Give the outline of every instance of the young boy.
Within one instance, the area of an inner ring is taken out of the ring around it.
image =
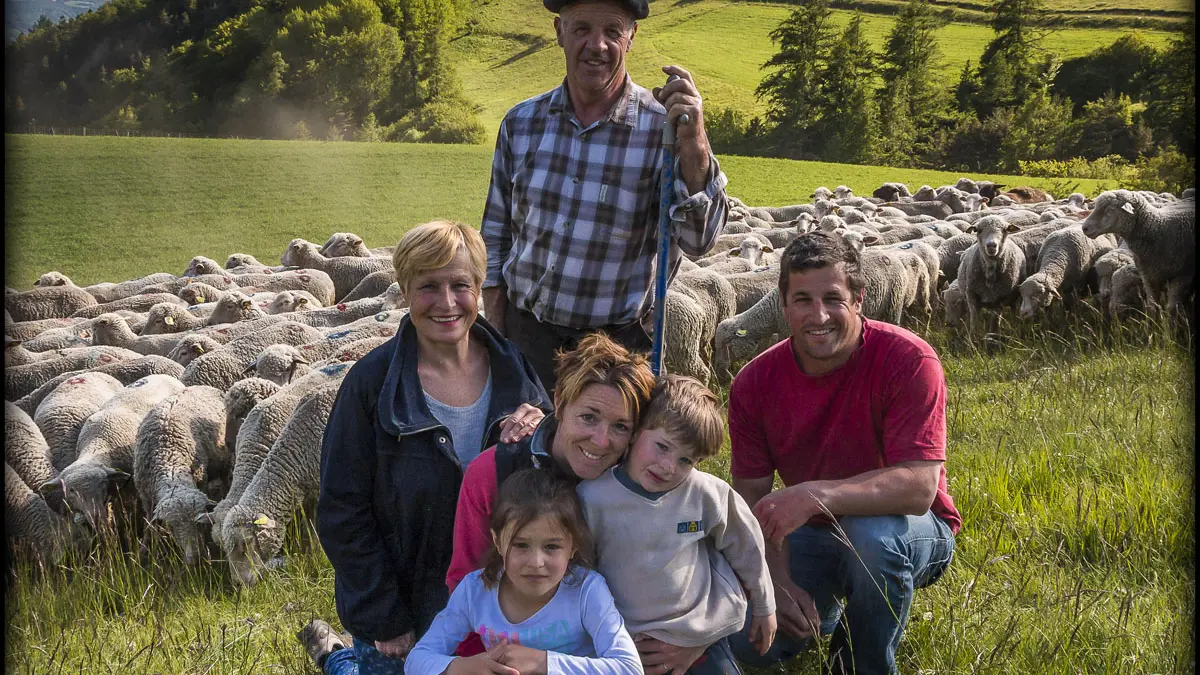
[[[726,429],[717,398],[695,378],[666,374],[656,383],[625,462],[577,488],[589,526],[594,534],[598,570],[607,581],[618,608],[636,642],[650,639],[683,649],[669,650],[671,666],[646,667],[646,675],[661,675],[676,667],[695,675],[711,673],[741,673],[728,648],[727,637],[741,630],[747,617],[747,592],[752,610],[751,638],[762,654],[770,647],[776,629],[775,604],[760,526],[745,502],[725,481],[694,468],[699,461],[718,454]],[[658,664],[667,654],[662,649],[646,648],[642,660]],[[661,652],[648,659],[648,652]]]

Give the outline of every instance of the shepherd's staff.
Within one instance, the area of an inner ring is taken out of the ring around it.
[[[665,299],[668,283],[669,251],[670,245],[670,208],[674,192],[674,172],[676,132],[668,116],[664,121],[663,138],[663,166],[658,227],[658,251],[656,276],[654,312],[654,332],[651,355],[651,368],[656,377],[663,372],[662,365],[665,324]],[[686,124],[691,120],[685,112],[679,118],[679,123]],[[667,84],[679,78],[677,74],[667,78]]]

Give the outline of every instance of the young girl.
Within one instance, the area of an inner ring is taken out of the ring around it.
[[[475,674],[526,675],[532,673],[642,675],[639,656],[602,576],[589,569],[593,545],[573,485],[547,470],[528,469],[514,473],[502,485],[490,525],[494,546],[485,568],[468,574],[455,589],[447,605],[407,657],[405,675]],[[469,657],[455,657],[460,642],[472,632],[477,633],[486,651]]]

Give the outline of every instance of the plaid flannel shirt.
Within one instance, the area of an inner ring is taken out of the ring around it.
[[[488,253],[485,288],[507,284],[509,302],[533,314],[539,321],[577,329],[626,324],[644,317],[652,308],[657,255],[664,106],[627,76],[624,92],[608,116],[584,128],[572,111],[565,84],[512,107],[500,126],[481,231]],[[675,197],[671,211],[670,271],[673,276],[684,252],[697,256],[711,249],[727,220],[726,178],[712,153],[705,190],[690,195],[675,163]]]

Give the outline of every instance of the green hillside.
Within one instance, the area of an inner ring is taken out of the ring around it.
[[[634,79],[645,86],[656,86],[664,79],[660,67],[674,62],[692,71],[708,106],[734,107],[750,115],[762,113],[766,106],[753,96],[763,73],[758,68],[777,51],[768,34],[791,12],[792,6],[780,3],[697,0],[690,2],[657,1],[652,4],[651,15],[642,22],[627,63]],[[561,49],[554,43],[553,16],[538,3],[525,0],[489,0],[477,7],[469,34],[452,42],[453,58],[468,98],[478,107],[481,121],[492,134],[506,110],[514,104],[557,85],[565,74]],[[986,25],[951,23],[939,30],[944,74],[955,82],[966,60],[976,61],[995,33]],[[1081,56],[1134,30],[1154,46],[1164,46],[1172,33],[1131,29],[1070,28],[1057,31],[1045,40],[1045,47],[1065,58]],[[876,50],[881,50],[894,17],[866,13],[863,27]],[[1121,0],[1121,6],[1181,4],[1174,0]],[[843,27],[854,13],[835,10],[835,24]],[[1058,6],[1090,4],[1061,0]]]
[[[363,236],[370,247],[393,244],[411,225],[442,216],[476,225],[481,219],[492,150],[481,146],[260,141],[11,135],[6,136],[5,200],[6,284],[27,289],[42,272],[59,269],[80,284],[123,280],[158,271],[181,273],[193,255],[204,255],[223,262],[231,252],[247,252],[275,265],[286,243],[295,236],[322,241],[335,231],[353,231]],[[807,202],[814,187],[844,184],[865,195],[885,181],[938,185],[955,182],[957,173],[732,156],[719,158],[730,181],[729,192],[752,204],[774,205]],[[1054,186],[1052,181],[976,174],[1012,185]],[[1079,189],[1093,195],[1102,187],[1099,181],[1079,180]]]

